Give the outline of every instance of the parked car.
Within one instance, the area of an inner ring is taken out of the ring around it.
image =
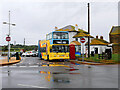
[[[38,57],[38,51],[36,51],[36,57]]]
[[[29,57],[31,56],[32,57],[37,57],[38,55],[38,51],[31,50],[33,51],[28,51],[22,54],[23,58],[24,56]]]
[[[28,51],[22,54],[23,58],[24,56],[28,57],[32,56],[32,55],[31,51]]]
[[[36,57],[36,51],[31,51],[31,56]]]

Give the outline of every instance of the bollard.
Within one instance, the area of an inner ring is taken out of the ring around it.
[[[20,60],[18,52],[16,52],[16,60]]]

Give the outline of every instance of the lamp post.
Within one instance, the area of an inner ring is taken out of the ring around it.
[[[9,22],[7,23],[8,22],[3,22],[3,24],[8,24],[9,26],[9,30],[8,37],[10,37],[10,28],[11,24],[13,26],[17,25],[15,24],[10,23],[10,10],[9,12]],[[10,41],[8,41],[8,61],[9,63],[10,55]]]

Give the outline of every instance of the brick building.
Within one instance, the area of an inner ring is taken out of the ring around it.
[[[113,54],[120,54],[120,26],[113,26],[109,34],[110,43],[112,44],[112,48]]]

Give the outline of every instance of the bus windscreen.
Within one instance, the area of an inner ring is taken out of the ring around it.
[[[53,45],[50,51],[53,52],[69,52],[69,46],[63,45]]]

